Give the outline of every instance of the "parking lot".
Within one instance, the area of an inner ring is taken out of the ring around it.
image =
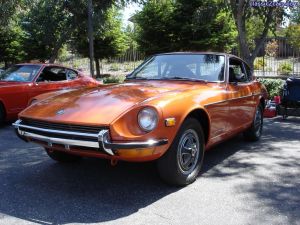
[[[241,135],[222,144],[207,152],[201,174],[196,182],[186,188],[177,188],[168,186],[161,182],[159,178],[153,163],[139,164],[121,162],[113,168],[108,161],[97,159],[85,159],[79,163],[71,164],[60,164],[49,159],[40,146],[23,142],[15,136],[12,126],[7,125],[0,128],[0,224],[69,224],[80,223],[131,224],[227,224],[300,224],[300,118],[291,117],[284,121],[280,118],[266,119],[263,138],[259,142],[253,143],[244,142]]]

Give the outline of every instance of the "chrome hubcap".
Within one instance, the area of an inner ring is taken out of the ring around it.
[[[184,173],[191,173],[195,168],[196,167],[199,156],[199,139],[197,134],[194,130],[190,129],[186,131],[185,131],[183,135],[181,136],[178,147],[178,153],[177,155],[180,168]]]

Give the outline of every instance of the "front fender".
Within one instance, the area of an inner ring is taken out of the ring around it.
[[[168,144],[163,146],[157,147],[155,149],[154,154],[161,156],[163,154],[164,154],[173,142],[175,137],[183,122],[190,114],[192,112],[196,110],[201,110],[208,115],[208,113],[205,108],[198,103],[192,96],[186,93],[184,94],[169,93],[168,95],[162,96],[141,103],[137,105],[124,114],[119,118],[111,124],[110,128],[112,140],[117,141],[144,141],[154,139],[168,139]],[[158,113],[159,119],[157,127],[152,131],[147,133],[141,130],[138,125],[137,116],[140,110],[145,107],[151,107],[155,109]],[[176,122],[174,126],[167,127],[164,121],[168,118],[175,118]]]

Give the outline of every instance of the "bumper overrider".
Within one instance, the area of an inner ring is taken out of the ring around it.
[[[28,141],[28,140],[45,142],[50,147],[55,144],[63,145],[68,151],[72,146],[77,147],[84,147],[91,148],[103,151],[110,155],[115,155],[115,150],[130,149],[142,149],[159,146],[165,145],[168,143],[168,139],[150,140],[146,141],[128,142],[111,142],[110,140],[109,129],[103,129],[96,133],[77,132],[54,129],[43,128],[35,126],[31,126],[24,124],[22,124],[22,120],[17,120],[13,125],[15,128],[18,136],[23,140]]]

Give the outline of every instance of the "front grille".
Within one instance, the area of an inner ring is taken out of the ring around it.
[[[63,147],[68,150],[71,149],[94,150],[92,151],[102,152],[107,154],[111,154],[110,152],[104,151],[103,146],[102,148],[101,138],[103,138],[104,133],[108,133],[108,127],[104,126],[86,126],[69,124],[57,123],[53,123],[39,120],[27,119],[22,118],[22,119],[17,121],[14,125],[17,129],[18,134],[23,138],[27,140],[48,145],[50,147],[55,146],[59,147]]]
[[[36,134],[48,137],[58,138],[74,140],[89,141],[93,141],[97,142],[98,140],[98,138],[96,137],[92,137],[79,135],[73,134],[66,134],[54,133],[43,131],[36,130],[28,128],[18,128],[22,131],[25,131]]]
[[[35,127],[52,130],[56,130],[67,131],[84,133],[97,134],[102,130],[104,129],[108,129],[107,127],[103,126],[87,126],[68,124],[59,123],[55,123],[37,120],[27,119],[22,118],[22,123],[20,124],[25,125]]]

